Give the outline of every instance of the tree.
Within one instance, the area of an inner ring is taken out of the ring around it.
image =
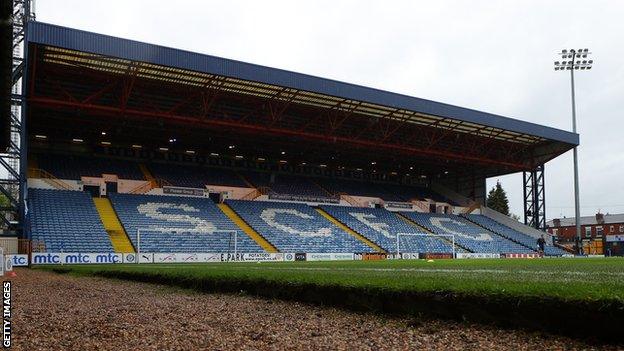
[[[500,182],[497,182],[496,186],[491,189],[488,195],[487,200],[487,207],[509,216],[510,215],[509,210],[509,204],[507,196],[505,191],[501,186]]]
[[[10,201],[9,200],[4,194],[0,193],[0,207],[6,207],[10,205]]]

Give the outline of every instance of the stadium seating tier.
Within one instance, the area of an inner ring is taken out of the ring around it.
[[[58,190],[36,189],[29,189],[30,230],[32,239],[37,242],[44,243],[46,252],[85,252],[104,253],[113,252],[113,248],[90,195],[85,192]]]
[[[227,203],[241,218],[282,252],[313,252],[317,253],[368,252],[373,252],[372,248],[342,230],[324,218],[310,206],[302,204],[261,201],[228,200]]]
[[[163,179],[175,186],[198,188],[204,188],[208,185],[214,185],[238,187],[249,187],[242,178],[233,170],[217,168],[208,168],[197,166],[193,166],[173,164],[153,163],[148,166],[156,178]]]
[[[462,217],[454,215],[428,213],[406,212],[405,216],[433,233],[447,235],[454,235],[456,242],[471,251],[479,253],[521,253],[526,254],[535,253],[535,251],[478,226]]]
[[[238,252],[263,252],[262,248],[244,233],[208,198],[168,196],[117,194],[111,194],[110,199],[126,232],[136,248],[143,252],[164,252],[168,253],[181,252],[232,252],[234,248],[234,236],[231,232],[236,230],[236,248]],[[141,229],[140,238],[140,246],[137,236],[137,229]]]
[[[107,158],[79,156],[73,156],[49,154],[39,155],[38,159],[39,167],[60,179],[66,179],[79,180],[83,176],[100,177],[104,174],[116,174],[120,179],[143,180],[144,176],[139,167],[137,162]]]
[[[537,239],[515,230],[500,223],[488,217],[481,215],[470,214],[465,216],[469,220],[491,231],[509,239],[519,243],[534,250],[538,250]],[[568,253],[566,251],[553,245],[547,241],[544,251],[544,254],[548,256],[558,256],[566,254]]]
[[[399,250],[403,252],[426,253],[453,253],[452,245],[443,239],[427,233],[415,226],[399,218],[397,214],[380,208],[368,208],[337,206],[321,206],[321,208],[345,225],[355,231],[377,244],[385,250],[389,252],[397,252],[397,233],[410,234],[413,236],[408,235],[400,236]]]

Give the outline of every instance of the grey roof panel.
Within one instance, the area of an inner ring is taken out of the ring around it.
[[[572,145],[579,145],[579,135],[571,132],[475,110],[391,92],[274,68],[146,43],[39,22],[30,22],[28,39],[29,42],[137,61],[231,77],[302,90],[402,109],[453,119],[535,136]]]

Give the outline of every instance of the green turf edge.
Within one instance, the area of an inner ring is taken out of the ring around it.
[[[624,275],[624,260],[559,260],[550,259],[544,260],[437,260],[434,265],[419,260],[399,261],[340,261],[318,262],[266,262],[258,265],[247,263],[204,263],[192,264],[184,263],[144,265],[129,264],[113,265],[82,265],[72,266],[74,270],[86,271],[95,269],[118,270],[156,270],[170,273],[199,276],[220,276],[248,278],[256,276],[269,280],[323,284],[338,284],[344,286],[373,287],[397,290],[464,293],[469,295],[482,294],[489,296],[542,297],[554,297],[572,302],[577,301],[601,301],[608,303],[624,305],[624,282],[619,275]],[[467,269],[460,273],[454,272],[401,272],[402,268],[413,269]],[[493,269],[501,269],[507,273],[501,275],[482,272],[470,273],[472,269]],[[569,269],[587,276],[565,276]],[[388,269],[391,271],[377,272],[365,271],[365,269]],[[324,271],[310,271],[296,270],[304,267],[308,269],[327,269]],[[531,272],[547,274],[542,276]]]
[[[170,271],[133,271],[92,267],[80,269],[76,267],[56,267],[41,268],[64,274],[69,273],[81,276],[92,276],[160,284],[209,293],[241,293],[268,298],[338,307],[358,311],[396,315],[447,319],[497,325],[503,327],[543,331],[576,337],[582,336],[584,341],[615,343],[622,342],[619,337],[624,320],[624,304],[619,300],[573,300],[541,296],[512,296],[504,294],[475,294],[451,291],[425,291],[359,286],[350,286],[312,282],[293,282],[255,277],[199,276],[174,274]]]

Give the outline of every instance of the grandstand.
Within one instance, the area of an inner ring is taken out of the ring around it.
[[[31,189],[31,195],[29,203],[29,207],[33,214],[30,225],[31,234],[34,241],[45,243],[46,250],[53,252],[112,252],[112,247],[111,243],[89,194],[85,192],[57,190]]]
[[[5,39],[0,47],[4,87],[0,93],[0,146],[0,218],[3,222],[0,244],[0,271],[4,284],[4,346],[20,349],[62,348],[139,349],[511,349],[616,349],[623,345],[620,330],[624,322],[624,259],[589,254],[580,259],[545,231],[544,165],[579,145],[579,134],[476,110],[320,77],[40,22],[35,19],[30,0],[14,0],[0,5],[0,36],[13,38],[12,48]],[[486,206],[487,180],[524,173],[524,223]],[[197,12],[218,13],[231,28],[242,28],[226,17],[245,17],[250,6],[223,7],[190,5]],[[98,12],[133,10],[125,4],[106,4]],[[263,2],[253,10],[275,12]],[[191,22],[179,34],[193,36]],[[587,227],[586,236],[607,232]],[[131,17],[127,24],[139,28],[143,23]],[[576,242],[578,256],[586,243]],[[55,12],[67,18],[62,5]],[[363,19],[376,15],[360,11]],[[451,21],[466,17],[460,12]]]
[[[398,214],[393,213],[384,209],[361,208],[357,208],[334,206],[322,206],[322,209],[331,215],[339,221],[368,239],[376,243],[387,252],[395,252],[397,248],[397,234],[428,234],[427,232],[406,221],[401,220]],[[449,253],[454,252],[451,244],[440,237],[431,234],[430,237],[421,237],[414,239],[406,236],[399,244],[404,252],[427,253]]]
[[[26,191],[28,221],[18,216],[22,237],[40,241],[45,252],[72,250],[98,252],[209,253],[232,252],[233,230],[238,251],[252,253],[332,253],[391,254],[397,250],[397,234],[416,234],[399,237],[402,252],[431,254],[468,253],[535,254],[537,230],[506,222],[484,207],[486,178],[516,172],[530,172],[578,144],[577,134],[473,110],[331,80],[32,21],[29,28],[27,84],[29,129],[27,135],[28,153],[19,155],[28,168]],[[546,255],[562,255],[565,251],[548,244]]]
[[[455,235],[457,244],[473,252],[486,253],[535,253],[535,251],[528,248],[499,235],[484,229],[473,224],[458,216],[452,215],[413,212],[404,214],[408,218],[432,233],[448,235]]]
[[[263,251],[259,245],[242,233],[235,238],[231,233],[241,231],[219,209],[209,198],[121,194],[111,194],[110,199],[126,232],[131,240],[135,248],[139,248],[138,230],[141,230],[140,250],[146,252],[213,252],[217,253],[233,251],[234,240],[237,240],[237,250],[244,252],[258,252]]]
[[[485,216],[472,214],[469,214],[464,217],[490,231],[533,250],[538,250],[535,238],[527,235],[509,227],[499,223],[492,219]],[[544,254],[550,256],[556,256],[566,254],[568,253],[564,250],[555,246],[550,242],[547,241],[544,250]]]
[[[228,205],[245,220],[248,224],[269,241],[281,252],[310,252],[314,253],[341,252],[351,253],[356,252],[372,252],[373,250],[362,242],[345,232],[325,219],[311,207],[305,204],[258,201],[245,201],[236,200],[227,202]]]
[[[143,175],[140,170],[136,162],[130,162],[107,158],[96,158],[78,155],[68,155],[46,154],[40,156],[34,157],[38,162],[40,167],[58,178],[64,179],[79,180],[83,177],[102,177],[103,174],[113,174],[122,179],[143,179]]]
[[[254,187],[266,189],[267,192],[273,194],[288,194],[322,198],[332,196],[308,177],[284,174],[272,174],[268,172],[245,171],[241,175],[250,182]]]
[[[245,181],[232,170],[215,168],[203,168],[192,165],[177,165],[173,168],[170,164],[160,163],[151,163],[149,169],[155,178],[166,180],[171,185],[183,187],[204,188],[207,184],[238,187],[248,187]]]

